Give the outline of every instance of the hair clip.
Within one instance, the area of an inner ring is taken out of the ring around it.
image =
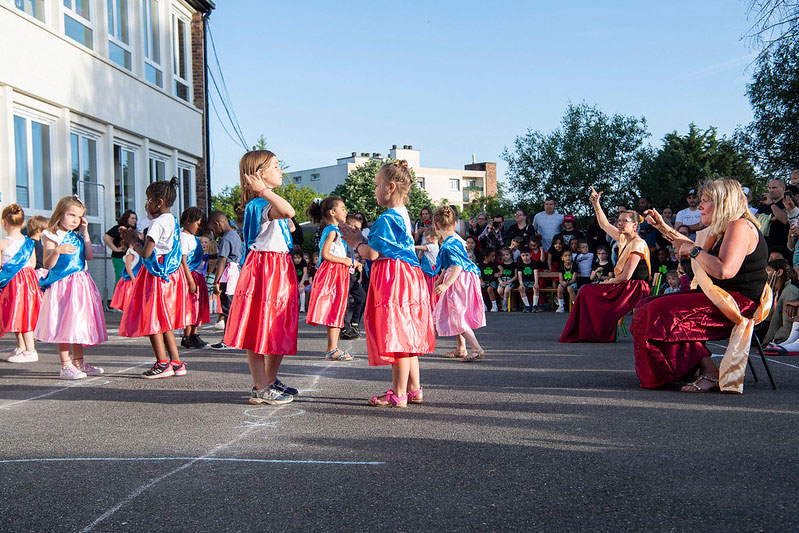
[[[73,198],[77,201],[83,205],[84,203],[81,199],[77,194],[73,194]]]
[[[313,201],[315,204],[320,205],[322,201],[322,198],[320,197],[315,197]]]

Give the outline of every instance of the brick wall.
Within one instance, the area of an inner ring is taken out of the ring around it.
[[[496,195],[498,191],[497,186],[497,172],[496,163],[492,162],[485,162],[481,163],[469,164],[465,165],[465,170],[482,171],[486,173],[485,184],[485,196],[492,196]]]
[[[191,51],[194,104],[200,111],[205,111],[205,94],[204,71],[205,67],[203,49],[204,34],[203,29],[202,13],[196,12],[192,15],[191,28]],[[211,209],[207,204],[208,191],[210,186],[206,172],[205,159],[201,157],[195,169],[196,201],[197,207],[207,211]],[[203,115],[202,128],[203,154],[209,153],[206,146],[205,117]]]

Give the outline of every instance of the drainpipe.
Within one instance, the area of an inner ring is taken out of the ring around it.
[[[208,72],[207,31],[207,22],[210,12],[205,12],[202,17],[203,31],[203,67],[204,89],[205,94],[204,99],[205,142],[204,158],[205,162],[206,190],[206,198],[207,212],[212,211],[212,199],[210,157],[210,138],[209,101]]]

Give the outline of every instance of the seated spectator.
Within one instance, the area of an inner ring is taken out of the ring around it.
[[[511,250],[513,255],[513,260],[516,261],[519,259],[522,248],[528,248],[524,245],[527,241],[521,236],[517,236],[510,240],[508,246]]]
[[[590,277],[592,282],[603,282],[613,277],[613,272],[614,266],[610,259],[610,251],[606,245],[602,245],[597,248],[596,255],[592,265],[592,269]]]
[[[786,246],[788,238],[789,220],[784,201],[785,199],[785,184],[782,179],[772,179],[769,183],[768,193],[762,199],[758,212],[757,219],[764,224],[764,233],[769,251],[778,246]]]
[[[674,223],[674,218],[673,211],[671,207],[666,207],[661,211],[661,215],[663,218],[664,222],[668,225],[673,227]]]
[[[662,294],[669,294],[681,291],[681,282],[679,274],[675,270],[670,270],[665,274],[667,286],[664,290]]]
[[[653,262],[652,267],[653,277],[655,273],[660,273],[665,279],[665,274],[669,271],[677,270],[677,262],[672,260],[668,249],[664,248],[659,248],[655,253],[655,259]]]
[[[557,289],[557,293],[558,306],[556,310],[557,313],[566,313],[565,302],[565,296],[567,292],[572,301],[576,298],[576,286],[579,273],[577,267],[573,262],[572,253],[568,250],[563,249],[561,256],[561,265],[560,265]]]
[[[518,289],[524,306],[523,312],[527,313],[534,312],[538,312],[537,306],[538,302],[535,297],[540,293],[537,285],[536,266],[531,257],[531,252],[529,248],[521,249],[519,260],[517,262],[517,279]],[[533,293],[535,308],[531,306],[528,297],[529,292]]]
[[[477,240],[480,235],[484,232],[488,225],[488,215],[484,212],[480,212],[476,217],[469,220],[468,235],[473,237]]]
[[[764,345],[771,343],[775,345],[786,341],[791,333],[793,321],[785,312],[784,306],[787,302],[799,299],[799,287],[796,286],[797,276],[790,263],[781,259],[769,261],[766,270],[767,274],[774,277],[774,296],[776,301],[772,309],[767,331],[761,340]]]
[[[497,291],[499,301],[509,299],[515,286],[515,282],[517,277],[516,266],[512,252],[509,247],[501,248],[501,262],[499,265],[499,285]]]
[[[497,301],[498,297],[497,291],[499,284],[498,278],[499,272],[499,267],[496,260],[496,250],[492,248],[483,249],[483,258],[478,265],[481,272],[481,288],[486,291],[491,305],[490,312],[498,312],[498,307]]]
[[[553,239],[560,237],[566,246],[569,246],[572,240],[575,239],[580,240],[585,238],[583,232],[576,228],[575,216],[568,214],[563,217],[563,223],[564,229],[559,233],[555,235]]]
[[[559,272],[562,264],[561,258],[564,251],[570,251],[564,247],[564,241],[560,236],[553,239],[551,246],[548,251],[548,270],[551,272]]]
[[[584,285],[591,283],[591,277],[592,267],[594,260],[594,254],[590,252],[588,243],[584,239],[577,242],[578,251],[574,256],[574,261],[578,268],[578,278],[577,289],[580,289]]]
[[[535,265],[535,268],[539,270],[546,270],[549,268],[548,261],[548,253],[541,248],[541,238],[534,234],[529,241],[529,248],[531,252],[531,259]]]
[[[783,245],[784,246],[775,246],[769,249],[769,253],[768,260],[770,261],[780,259],[792,262],[793,254],[788,247]]]
[[[432,217],[433,213],[432,208],[428,206],[423,206],[420,211],[420,218],[414,222],[413,231],[415,244],[418,245],[422,244],[424,233],[428,228],[432,226]]]
[[[477,248],[477,241],[476,237],[470,235],[466,238],[465,245],[467,253],[469,259],[476,264],[479,262],[479,257],[480,255]]]
[[[515,223],[505,230],[505,236],[506,240],[510,241],[517,237],[521,237],[523,242],[528,242],[531,236],[535,234],[532,224],[529,223],[527,213],[522,209],[517,209],[515,216]]]

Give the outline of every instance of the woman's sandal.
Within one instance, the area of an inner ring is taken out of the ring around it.
[[[466,356],[468,352],[464,351],[459,351],[456,349],[446,353],[441,357],[446,358],[462,358]]]
[[[408,399],[408,395],[396,396],[391,388],[382,395],[374,396],[369,399],[369,404],[376,407],[394,407],[403,408],[407,407]]]
[[[462,361],[467,362],[472,362],[480,360],[484,358],[485,354],[485,350],[482,349],[478,350],[473,350],[462,358]]]
[[[353,356],[347,352],[337,348],[325,354],[325,359],[333,361],[349,361],[353,360]],[[333,355],[337,352],[341,352],[337,355]]]
[[[695,380],[687,384],[681,388],[681,392],[694,393],[702,393],[711,392],[719,390],[719,380],[715,378],[702,374]],[[703,388],[698,385],[703,380],[713,383],[712,386],[708,388]]]
[[[421,386],[418,390],[414,391],[408,391],[407,393],[408,403],[416,403],[418,404],[423,403],[423,391]]]

